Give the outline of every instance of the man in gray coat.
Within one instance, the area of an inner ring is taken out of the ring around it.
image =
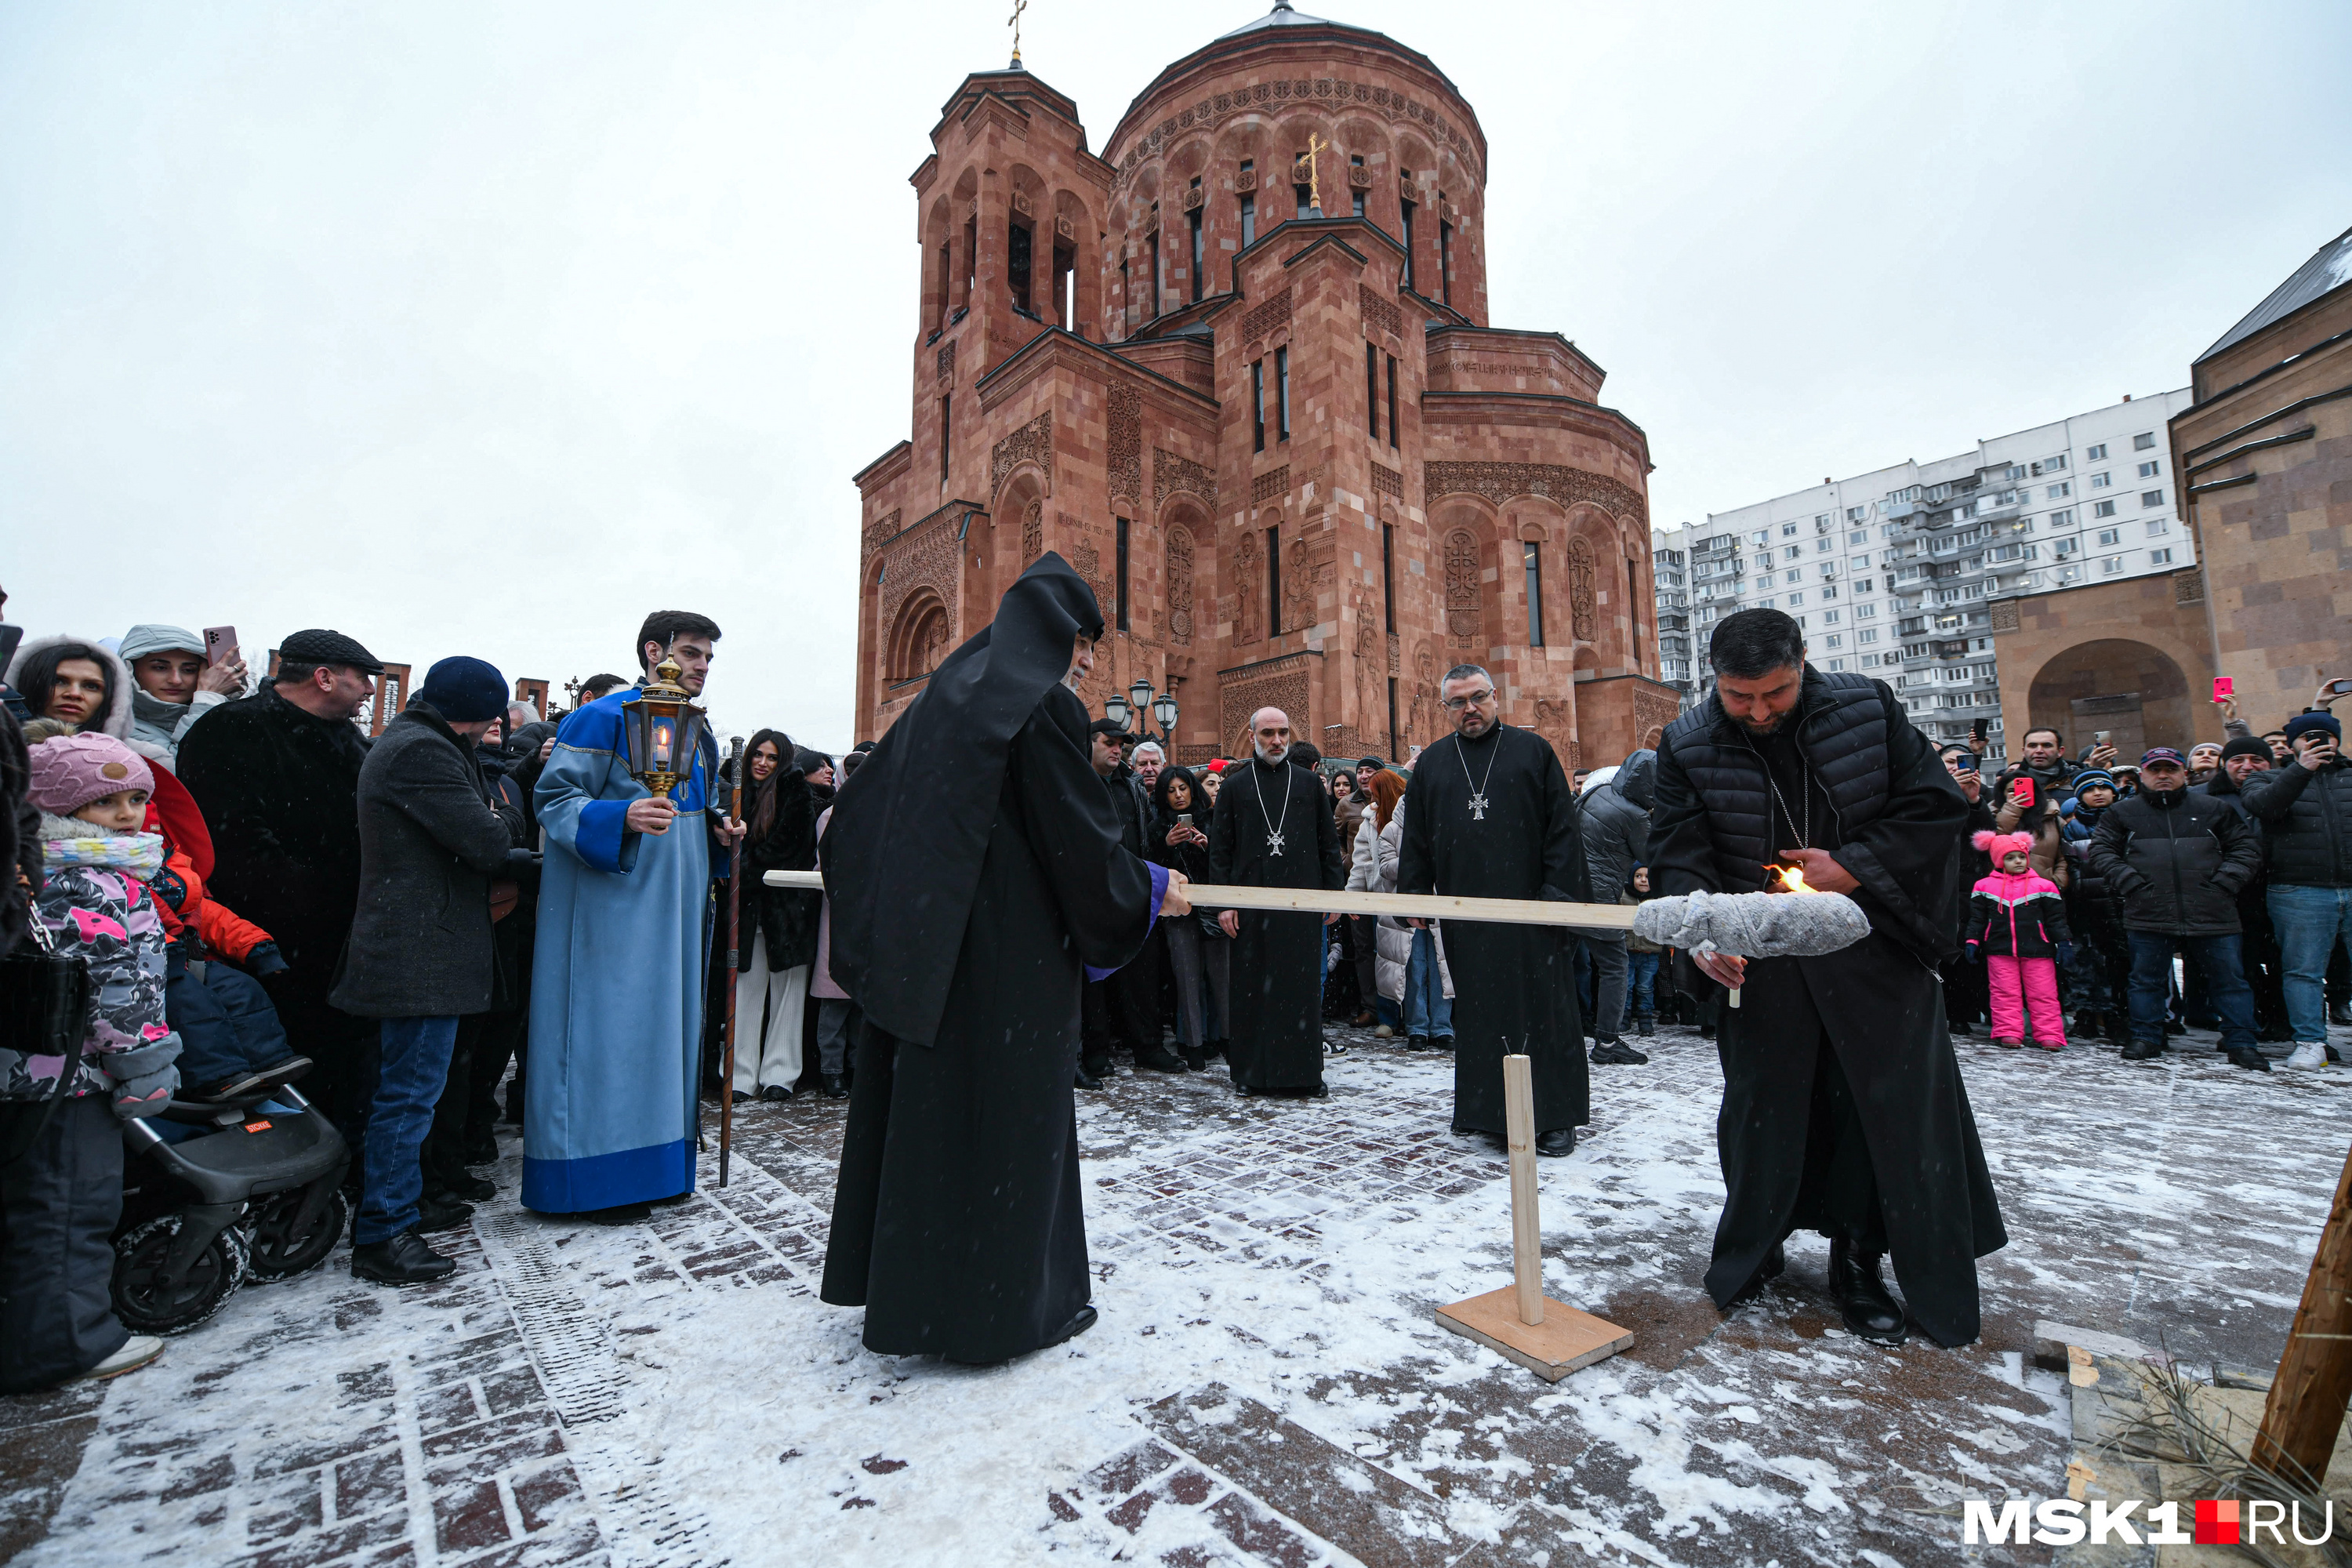
[[[489,1006],[494,973],[489,879],[508,865],[523,829],[519,815],[499,815],[489,803],[475,755],[475,742],[502,714],[508,692],[499,670],[482,660],[460,657],[442,659],[373,745],[357,782],[362,875],[355,921],[331,1004],[352,1015],[381,1019],[381,1069],[363,1142],[363,1200],[354,1227],[353,1275],[388,1284],[417,1283],[445,1277],[456,1267],[422,1239],[420,1229],[453,1223],[450,1215],[420,1215],[420,1152],[446,1079],[460,1017]]]
[[[1655,752],[1643,749],[1632,753],[1606,784],[1583,791],[1579,798],[1580,826],[1595,899],[1612,902],[1628,883],[1635,866],[1644,864],[1655,773]],[[1594,1046],[1590,1058],[1596,1064],[1643,1064],[1648,1058],[1621,1039],[1627,995],[1628,957],[1624,933],[1589,931],[1580,933],[1595,969]]]

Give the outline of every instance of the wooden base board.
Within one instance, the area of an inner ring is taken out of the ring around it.
[[[1440,1325],[1486,1345],[1549,1381],[1558,1382],[1570,1373],[1630,1348],[1635,1341],[1632,1331],[1577,1309],[1545,1299],[1543,1324],[1530,1326],[1518,1320],[1516,1287],[1509,1286],[1435,1310]]]

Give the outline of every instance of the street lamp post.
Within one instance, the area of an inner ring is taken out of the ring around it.
[[[1173,746],[1173,733],[1180,710],[1173,691],[1155,694],[1151,681],[1139,676],[1124,696],[1115,693],[1104,700],[1105,716],[1125,728],[1132,721],[1139,741],[1156,741],[1166,746]],[[1160,732],[1154,736],[1146,717],[1159,721]]]

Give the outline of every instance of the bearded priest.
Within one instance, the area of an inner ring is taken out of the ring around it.
[[[1495,681],[1482,667],[1463,664],[1447,672],[1439,694],[1456,731],[1423,750],[1406,798],[1398,892],[1553,901],[1592,901],[1574,796],[1557,755],[1543,736],[1503,723]],[[1530,1058],[1537,1152],[1553,1157],[1573,1152],[1577,1128],[1590,1120],[1589,1074],[1574,975],[1574,935],[1561,927],[1449,921],[1443,921],[1446,957],[1454,986],[1455,1089],[1454,1131],[1506,1135],[1503,1057],[1521,1053]]]
[[[1323,1097],[1322,1003],[1325,941],[1322,927],[1339,919],[1337,914],[1225,910],[1218,924],[1235,942],[1231,958],[1229,1064],[1233,1080],[1244,1095],[1277,1090]],[[1293,764],[1291,722],[1283,710],[1265,707],[1252,716],[1253,759],[1243,768],[1227,770],[1211,830],[1212,869],[1219,884],[1328,890],[1344,888],[1346,873],[1332,803],[1311,770]]]

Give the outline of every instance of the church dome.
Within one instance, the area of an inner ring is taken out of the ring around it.
[[[1254,19],[1219,37],[1221,41],[1277,26],[1339,26],[1323,18],[1308,16],[1296,11],[1287,0],[1277,0],[1273,9],[1264,16]]]

